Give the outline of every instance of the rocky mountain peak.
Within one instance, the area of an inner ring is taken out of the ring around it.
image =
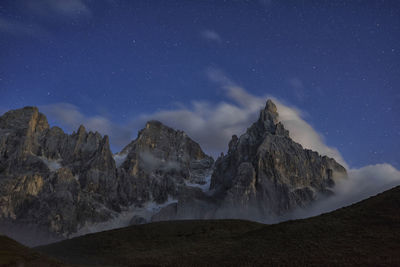
[[[186,183],[191,183],[202,185],[207,184],[206,177],[210,175],[213,165],[213,159],[205,154],[202,150],[199,144],[194,141],[182,131],[172,129],[158,121],[148,121],[143,129],[139,131],[138,137],[127,146],[117,155],[114,158],[123,160],[119,168],[119,178],[129,184],[135,183],[135,190],[126,190],[125,195],[128,203],[133,201],[138,202],[153,200],[158,203],[163,203],[170,198],[175,199],[179,196],[184,189]]]
[[[239,138],[234,135],[229,144],[228,154],[219,158],[215,164],[215,170],[212,176],[211,188],[221,192],[225,210],[242,210],[244,215],[252,207],[257,206],[258,211],[250,211],[262,217],[271,214],[278,214],[287,212],[298,206],[306,206],[317,198],[317,194],[326,194],[334,184],[334,175],[342,176],[346,175],[346,170],[332,158],[322,157],[316,152],[303,149],[301,145],[295,142],[290,138],[289,133],[278,120],[279,115],[276,106],[272,101],[268,100],[264,109],[260,110],[260,118],[243,134]]]
[[[277,113],[277,108],[275,104],[271,99],[269,99],[266,101],[266,105],[265,110],[266,110],[272,113]]]
[[[170,139],[179,138],[178,136],[182,133],[181,131],[177,131],[165,125],[159,121],[155,120],[151,120],[146,123],[145,128],[139,131],[138,135],[138,139],[142,139],[146,144],[152,146],[152,149],[153,148],[165,138]]]
[[[158,155],[163,157],[168,156],[175,156],[181,154],[186,154],[190,158],[200,159],[207,157],[200,147],[200,145],[187,136],[185,132],[171,128],[156,120],[151,120],[146,123],[144,128],[138,132],[138,137],[124,148],[119,154],[127,154],[131,151],[155,151]]]
[[[262,131],[266,130],[270,132],[274,132],[275,128],[275,126],[278,122],[278,120],[279,114],[278,114],[276,105],[270,99],[268,100],[267,100],[265,108],[260,111],[260,115],[258,120],[257,123],[257,127]]]
[[[147,122],[145,126],[145,129],[159,129],[163,127],[167,127],[160,122],[160,121],[155,120],[151,120]]]
[[[41,132],[49,128],[46,116],[39,112],[37,107],[32,107],[28,106],[23,108],[6,112],[3,116],[0,117],[0,129],[21,130],[28,129],[33,132],[37,131]]]
[[[86,134],[86,130],[84,126],[82,125],[80,125],[77,131],[77,134],[80,136]]]
[[[145,128],[144,128],[139,132],[139,136],[144,135],[151,135],[166,134],[183,135],[183,132],[178,130],[176,130],[168,126],[157,120],[151,120],[146,123]]]
[[[332,159],[322,157],[316,152],[304,149],[290,138],[288,132],[278,120],[278,109],[272,101],[268,100],[258,119],[240,136],[233,135],[228,145],[230,150],[214,163],[213,158],[205,154],[199,145],[182,131],[173,129],[156,120],[147,122],[136,138],[119,153],[112,156],[108,137],[95,132],[87,131],[82,124],[76,132],[69,135],[56,126],[49,129],[46,117],[33,106],[11,111],[0,117],[0,220],[10,220],[14,223],[33,223],[58,235],[69,235],[85,225],[109,220],[132,208],[144,217],[139,220],[206,218],[249,218],[262,220],[269,217],[286,213],[297,207],[304,207],[316,199],[318,195],[328,193],[334,182],[335,173],[345,174],[346,170]],[[148,210],[153,204],[163,209]]]
[[[43,227],[51,232],[59,234],[69,234],[77,230],[78,226],[90,221],[103,221],[110,218],[111,210],[116,207],[113,203],[118,199],[116,192],[115,164],[109,146],[108,136],[102,137],[99,133],[87,132],[83,126],[79,127],[78,132],[70,135],[64,133],[62,129],[53,126],[50,130],[46,117],[35,107],[26,107],[21,109],[9,111],[0,117],[0,198],[10,200],[0,202],[0,221],[12,219],[15,224],[35,223],[39,227]]]

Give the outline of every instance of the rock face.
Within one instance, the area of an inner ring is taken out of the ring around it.
[[[217,159],[211,182],[211,189],[215,190],[215,194],[221,199],[220,212],[223,216],[230,216],[230,212],[234,216],[257,218],[261,220],[270,215],[282,215],[297,207],[307,206],[321,194],[331,194],[330,188],[334,186],[334,176],[339,177],[346,176],[346,170],[334,160],[325,156],[321,157],[318,153],[305,149],[289,137],[289,133],[278,120],[277,108],[272,101],[268,100],[265,108],[260,113],[259,119],[239,138],[234,135],[229,143],[228,154]]]
[[[333,194],[330,189],[335,185],[334,179],[341,179],[347,175],[345,168],[332,159],[307,149],[295,142],[289,137],[289,133],[279,121],[279,116],[276,106],[272,101],[268,100],[265,107],[260,113],[259,119],[239,138],[234,135],[228,145],[229,149],[227,155],[222,155],[216,160],[211,180],[210,190],[206,193],[194,188],[187,190],[179,196],[179,201],[174,207],[165,207],[155,219],[220,218],[241,218],[267,222],[278,220],[280,216],[284,215],[299,207],[306,207],[319,198]]]
[[[67,136],[59,127],[49,128],[46,117],[34,107],[26,107],[5,113],[0,119],[0,218],[24,224],[35,224],[54,233],[64,235],[77,231],[78,227],[88,221],[93,222],[101,221],[109,218],[116,202],[116,177],[115,165],[109,146],[108,136],[103,138],[99,133],[86,132],[82,125],[77,132]]]
[[[216,162],[202,151],[199,145],[182,132],[168,127],[157,121],[149,121],[139,133],[137,138],[125,147],[120,153],[113,155],[110,149],[108,137],[85,130],[83,125],[75,133],[67,134],[57,127],[49,127],[46,117],[33,107],[9,111],[0,117],[0,230],[2,222],[14,225],[34,225],[56,236],[67,237],[90,226],[112,222],[112,225],[137,224],[159,220],[200,218],[242,218],[263,220],[271,216],[279,216],[299,207],[307,206],[321,195],[331,195],[330,188],[334,186],[334,177],[345,176],[347,171],[332,159],[320,156],[315,152],[304,149],[290,138],[288,132],[278,120],[279,116],[275,105],[269,100],[259,118],[240,138],[233,135],[227,155],[219,157]]]
[[[166,202],[169,197],[177,198],[181,190],[185,188],[187,184],[205,184],[207,176],[211,175],[214,160],[203,152],[198,144],[189,138],[184,132],[175,130],[164,125],[157,121],[151,121],[146,124],[144,129],[139,132],[137,139],[133,141],[122,150],[118,156],[125,155],[125,159],[120,166],[118,174],[122,184],[127,184],[122,189],[124,190],[119,194],[124,197],[123,201],[127,203],[153,201],[160,204]]]
[[[112,154],[107,136],[102,137],[99,133],[87,132],[83,126],[70,135],[66,134],[58,127],[49,127],[46,117],[34,107],[26,107],[22,109],[10,111],[0,117],[0,222],[25,225],[34,225],[58,236],[69,236],[84,226],[98,223],[117,218],[123,212],[132,206],[140,208],[149,201],[159,204],[176,199],[187,183],[204,184],[207,176],[211,175],[213,159],[203,153],[199,145],[193,141],[182,132],[174,130],[154,121],[147,123],[146,128],[139,132],[138,138],[117,155]],[[139,220],[134,215],[130,221],[134,223],[143,223],[143,219]],[[150,210],[150,217],[154,210]]]

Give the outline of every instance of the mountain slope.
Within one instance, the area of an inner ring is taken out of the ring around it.
[[[316,152],[305,149],[290,138],[289,133],[279,121],[279,116],[276,106],[272,101],[268,100],[265,107],[260,113],[259,119],[249,127],[245,133],[238,138],[235,134],[229,143],[229,149],[227,155],[220,157],[216,162],[211,182],[211,188],[219,192],[222,198],[222,215],[226,209],[229,217],[229,211],[233,210],[235,214],[241,214],[242,218],[256,218],[261,221],[266,217],[284,214],[298,207],[304,207],[318,199],[318,195],[332,194],[331,190],[335,184],[335,180],[346,176],[346,169],[331,158],[321,156]]]
[[[102,136],[97,132],[89,132],[81,125],[77,131],[67,135],[58,127],[50,127],[45,116],[35,106],[8,111],[0,117],[0,233],[5,232],[27,245],[36,245],[67,237],[78,233],[95,231],[100,223],[106,229],[112,229],[114,221],[118,221],[120,216],[129,216],[120,227],[133,223],[142,223],[158,212],[159,206],[176,200],[181,192],[186,190],[186,182],[199,186],[206,184],[206,176],[210,176],[214,160],[205,154],[197,144],[181,131],[176,131],[157,122],[152,121],[146,124],[146,128],[139,132],[138,138],[131,143],[118,156],[111,153],[108,136]],[[46,238],[29,238],[34,227],[34,233],[43,233]],[[126,152],[125,161],[117,166],[116,159]]]
[[[229,149],[226,155],[221,155],[216,161],[210,184],[210,191],[205,193],[200,191],[194,192],[186,191],[187,195],[181,194],[177,204],[168,206],[161,210],[161,219],[165,220],[172,219],[221,219],[230,218],[252,220],[263,222],[271,222],[297,208],[304,208],[324,197],[332,195],[335,181],[347,178],[347,170],[333,159],[326,156],[321,156],[317,152],[306,149],[291,139],[288,132],[279,120],[279,116],[276,106],[271,100],[267,100],[265,108],[261,110],[258,120],[249,127],[246,132],[239,137],[234,135],[228,145]]]
[[[0,266],[55,266],[67,266],[59,262],[33,250],[24,246],[13,240],[5,236],[0,235]]]
[[[134,140],[115,156],[111,152],[108,137],[88,131],[81,125],[75,133],[67,134],[57,127],[50,127],[44,114],[40,113],[36,107],[27,107],[7,112],[0,117],[0,232],[18,229],[12,237],[29,245],[35,245],[70,236],[152,221],[187,219],[212,219],[239,218],[267,222],[296,208],[306,206],[318,199],[319,195],[329,194],[335,177],[346,176],[346,170],[332,159],[320,156],[315,152],[304,149],[290,138],[288,132],[278,120],[279,115],[273,102],[268,100],[257,121],[238,139],[235,135],[229,144],[228,154],[219,158],[214,166],[214,160],[203,152],[200,146],[183,132],[164,125],[157,121],[149,121]],[[43,233],[51,238],[30,238],[31,227],[36,227],[35,233]]]
[[[66,134],[58,127],[49,127],[46,117],[38,111],[37,107],[26,107],[21,109],[9,111],[0,117],[0,219],[1,229],[6,228],[7,224],[17,225],[24,231],[32,226],[36,226],[40,230],[59,237],[64,236],[77,231],[82,224],[107,220],[112,217],[117,199],[116,191],[115,166],[107,136],[102,137],[99,133],[87,132],[83,126],[70,135]],[[26,244],[35,244],[36,240],[28,240]]]
[[[191,266],[205,265],[214,266],[266,266],[270,265],[307,266],[335,265],[340,266],[394,266],[400,264],[400,196],[400,187],[396,187],[376,196],[330,213],[307,219],[290,221],[274,225],[267,225],[237,220],[195,221],[177,221],[163,222],[140,225],[88,235],[37,248],[37,250],[70,263],[80,263],[90,265],[129,266],[150,265]]]
[[[125,156],[118,170],[118,178],[124,190],[120,195],[126,195],[138,203],[149,201],[154,201],[159,204],[164,203],[170,198],[177,199],[181,192],[185,190],[188,183],[201,185],[206,183],[206,177],[211,175],[214,160],[203,152],[199,144],[195,142],[182,131],[175,130],[165,125],[158,121],[149,121],[142,130],[138,132],[138,137],[124,148],[119,154],[120,157]]]

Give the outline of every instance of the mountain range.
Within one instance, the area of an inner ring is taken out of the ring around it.
[[[234,135],[228,145],[228,152],[215,160],[201,149],[200,145],[191,139],[185,132],[173,129],[157,121],[149,121],[134,140],[115,155],[111,151],[108,137],[95,132],[87,131],[83,125],[75,132],[68,134],[58,127],[50,127],[46,118],[35,106],[9,111],[0,117],[0,231],[7,231],[8,235],[27,245],[38,245],[87,233],[114,228],[157,221],[191,219],[248,219],[261,222],[267,222],[285,215],[296,209],[308,207],[320,199],[330,197],[336,181],[347,178],[346,169],[333,159],[304,148],[290,138],[290,134],[279,120],[279,115],[274,102],[268,100],[258,119],[239,137]]]

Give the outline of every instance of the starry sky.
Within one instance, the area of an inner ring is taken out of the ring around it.
[[[54,111],[54,107],[63,107],[67,114],[76,114],[74,118],[98,123],[107,122],[111,132],[132,125],[131,139],[136,135],[135,118],[184,107],[193,110],[199,102],[212,106],[232,101],[210,76],[210,72],[222,74],[249,94],[256,97],[271,96],[301,111],[302,116],[324,139],[327,145],[337,148],[351,167],[387,162],[400,169],[400,2],[396,0],[388,1],[311,1],[280,1],[274,0],[252,1],[201,1],[177,0],[165,1],[15,0],[0,0],[0,113],[27,105],[42,106],[52,125],[59,125],[68,130],[68,115],[60,115],[61,110]],[[114,151],[122,148],[116,137],[111,140]]]

